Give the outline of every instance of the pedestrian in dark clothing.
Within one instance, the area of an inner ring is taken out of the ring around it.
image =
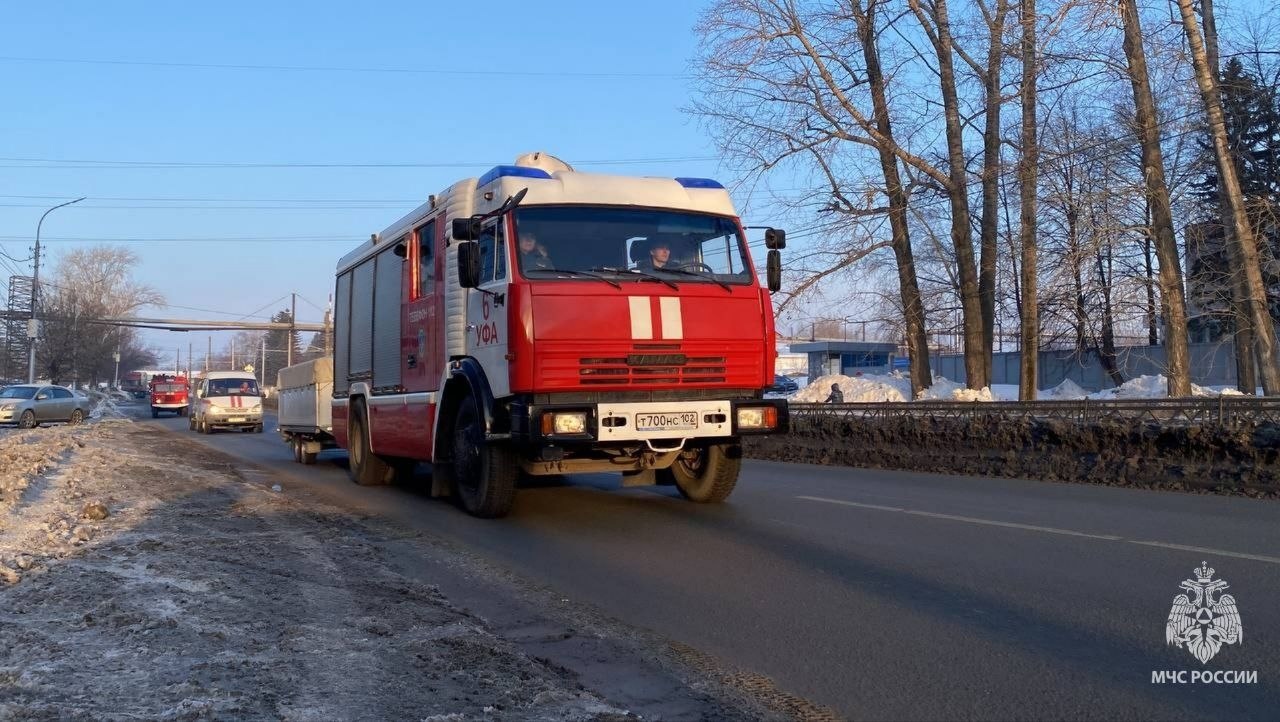
[[[843,394],[838,384],[839,383],[832,383],[831,387],[831,391],[824,403],[829,403],[838,404],[844,402]]]

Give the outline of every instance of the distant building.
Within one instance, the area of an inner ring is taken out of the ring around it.
[[[810,380],[825,375],[840,374],[850,376],[860,373],[889,373],[893,368],[898,346],[893,343],[850,341],[811,341],[790,344],[789,350],[793,353],[806,354],[808,359],[808,373]]]
[[[1232,304],[1232,282],[1230,260],[1221,224],[1212,222],[1188,224],[1185,228],[1187,306],[1189,341],[1193,343],[1214,343],[1229,339],[1235,328]],[[1276,246],[1280,244],[1280,229],[1267,225],[1268,230],[1258,235],[1263,281],[1266,286],[1269,310],[1273,321],[1280,320],[1280,261]]]

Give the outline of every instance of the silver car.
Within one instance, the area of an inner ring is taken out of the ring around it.
[[[14,424],[21,428],[34,428],[44,422],[66,422],[73,425],[82,423],[89,412],[89,398],[75,395],[69,388],[47,384],[19,384],[0,389],[0,424]]]

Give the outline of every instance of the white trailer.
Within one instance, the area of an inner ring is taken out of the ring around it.
[[[305,464],[314,464],[319,451],[336,446],[332,432],[333,363],[331,358],[320,358],[280,369],[277,376],[278,410],[278,432],[292,448],[295,461]]]

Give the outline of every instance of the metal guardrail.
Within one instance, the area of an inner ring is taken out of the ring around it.
[[[1020,402],[1015,401],[977,402],[955,401],[877,402],[835,404],[790,404],[791,413],[799,416],[849,418],[883,420],[906,418],[929,418],[963,420],[979,419],[1034,420],[1055,419],[1080,423],[1091,423],[1105,420],[1124,421],[1150,421],[1159,423],[1237,425],[1280,424],[1280,397],[1220,396],[1207,398],[1175,399],[1088,400]]]

